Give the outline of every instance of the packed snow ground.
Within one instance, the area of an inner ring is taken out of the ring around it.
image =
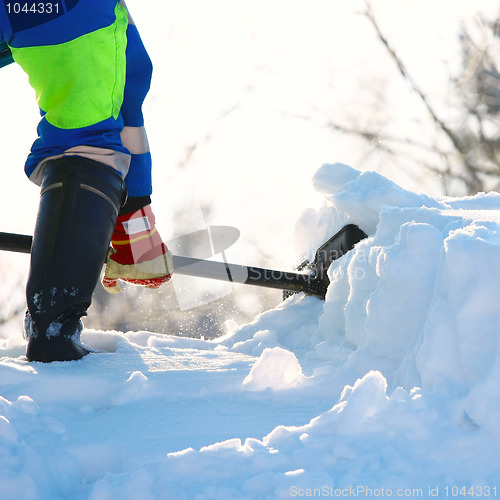
[[[0,496],[1,500],[62,499],[116,500],[274,499],[299,497],[394,497],[405,498],[500,497],[500,194],[492,193],[466,198],[431,198],[404,190],[375,172],[362,173],[344,165],[323,165],[312,181],[326,201],[320,210],[307,209],[297,223],[295,243],[309,259],[317,247],[347,222],[357,223],[369,236],[330,267],[331,284],[325,301],[299,294],[241,328],[228,321],[228,333],[214,342],[143,332],[85,332],[82,340],[99,352],[76,362],[44,364],[25,362],[23,341],[18,336],[2,342],[0,352]]]

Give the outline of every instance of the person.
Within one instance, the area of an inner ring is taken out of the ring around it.
[[[27,307],[24,327],[27,344],[27,360],[44,362],[78,360],[91,351],[81,343],[82,317],[86,315],[105,262],[102,284],[111,293],[120,292],[120,280],[155,289],[170,279],[173,267],[171,255],[156,228],[151,203],[151,159],[142,110],[142,104],[149,90],[152,74],[152,64],[135,25],[123,0],[41,0],[17,3],[3,0],[0,4],[0,38],[6,58],[12,57],[25,71],[36,94],[41,116],[37,130],[38,134],[25,165],[25,171],[30,180],[41,186],[39,206],[35,226],[26,291]]]

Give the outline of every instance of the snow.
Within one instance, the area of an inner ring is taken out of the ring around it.
[[[280,347],[266,348],[253,366],[249,374],[243,382],[243,387],[248,390],[259,391],[267,389],[279,390],[292,388],[301,385],[305,379],[302,369],[295,355],[291,352]]]
[[[375,172],[359,172],[344,164],[323,165],[313,177],[314,186],[325,198],[320,209],[306,209],[297,222],[294,240],[298,259],[311,258],[315,249],[345,223],[357,223],[369,236],[329,268],[330,285],[325,301],[301,294],[292,296],[277,307],[258,316],[252,323],[238,327],[228,318],[226,334],[213,341],[162,335],[150,332],[119,332],[84,330],[83,342],[99,351],[75,362],[44,364],[26,362],[24,341],[18,335],[0,342],[0,499],[134,499],[274,499],[299,497],[387,497],[434,498],[500,495],[500,390],[500,194],[491,193],[465,198],[433,198],[405,190]]]

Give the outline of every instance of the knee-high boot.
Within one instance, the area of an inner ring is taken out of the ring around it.
[[[40,361],[47,362],[79,359],[90,352],[80,343],[81,321],[91,303],[92,294],[99,279],[101,270],[105,261],[118,212],[125,199],[125,189],[121,176],[110,167],[86,158],[72,156],[49,161],[44,170],[41,194],[33,241],[30,271],[27,284],[27,310],[25,322],[25,331],[28,342],[26,355],[29,361]]]

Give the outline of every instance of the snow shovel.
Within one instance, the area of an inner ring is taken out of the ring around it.
[[[367,236],[359,227],[350,223],[341,229],[318,249],[312,262],[304,261],[293,271],[281,271],[251,266],[212,261],[201,258],[173,255],[174,271],[178,274],[265,287],[283,290],[285,298],[294,293],[301,292],[324,299],[329,283],[327,271],[331,263],[341,257],[353,248],[356,244]],[[0,232],[0,250],[27,253],[31,252],[32,236]],[[236,229],[223,226],[210,226],[209,230],[212,235],[228,234],[233,240],[239,233]],[[212,246],[212,254],[220,253],[224,256],[223,250],[229,246],[225,244],[224,248],[220,245],[216,247]],[[191,238],[199,238],[205,230],[190,234]],[[176,247],[175,239],[167,243],[168,248]]]

